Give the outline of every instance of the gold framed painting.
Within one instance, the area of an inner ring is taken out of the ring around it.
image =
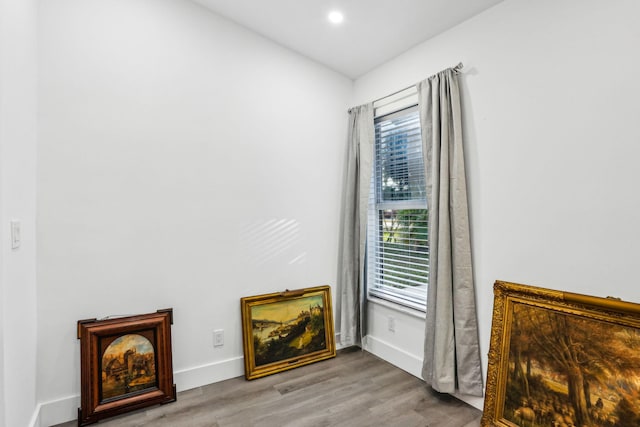
[[[245,378],[250,380],[330,358],[335,357],[336,353],[330,287],[326,285],[303,289],[241,298],[241,304],[245,369]]]
[[[562,426],[587,427],[640,426],[640,305],[609,297],[603,298],[500,281],[494,283],[494,306],[485,401],[481,426],[523,427]]]
[[[83,426],[110,417],[152,405],[172,402],[176,400],[176,389],[173,379],[171,344],[172,309],[164,309],[153,313],[102,320],[90,319],[77,321],[77,337],[80,341],[81,361],[81,406],[78,410],[78,425]]]

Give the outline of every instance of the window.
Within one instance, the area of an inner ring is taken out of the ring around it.
[[[375,154],[369,205],[367,246],[368,290],[370,295],[419,310],[426,311],[426,295],[429,273],[428,216],[420,123],[416,105],[396,112],[377,117],[375,121]]]

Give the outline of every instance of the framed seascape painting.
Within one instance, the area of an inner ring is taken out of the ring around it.
[[[336,356],[330,289],[329,285],[310,288],[241,298],[241,304],[245,368],[245,378],[250,380]]]
[[[171,341],[172,309],[164,309],[154,313],[103,320],[90,319],[78,321],[77,336],[80,340],[81,358],[81,406],[78,410],[78,425],[84,426],[106,418],[151,405],[168,403],[176,400],[176,390],[173,380]]]
[[[494,285],[494,306],[485,402],[481,426],[564,427],[640,427],[640,305],[610,297],[602,298],[498,281]]]

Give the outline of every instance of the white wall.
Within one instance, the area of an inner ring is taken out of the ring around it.
[[[35,274],[36,252],[35,229],[36,194],[36,172],[37,100],[36,96],[37,60],[36,48],[37,18],[36,0],[0,0],[0,427],[26,426],[36,413],[36,279]],[[10,224],[11,220],[19,220],[21,227],[21,247],[12,250],[10,238]]]
[[[640,3],[635,0],[543,0],[539,1],[509,0],[435,38],[420,45],[355,81],[355,104],[364,103],[414,83],[462,61],[465,65],[462,77],[463,93],[473,249],[483,364],[486,368],[493,300],[492,283],[497,279],[600,296],[613,295],[631,301],[640,301],[640,287],[636,286],[637,262],[640,255],[640,192],[637,187],[640,180],[640,127],[636,126],[640,112],[640,83],[636,71],[640,66],[640,28],[637,24]],[[395,312],[396,334],[386,332],[387,309],[373,305],[371,315],[380,321],[374,322],[369,341],[407,359],[402,350],[413,356],[413,362],[404,362],[406,370],[415,371],[415,359],[422,359],[421,351],[414,355],[417,337],[408,339],[403,329],[416,330],[423,320]],[[472,403],[481,408],[482,399],[468,399]]]
[[[79,344],[76,338],[77,319],[150,312],[173,306],[173,359],[178,391],[243,374],[240,297],[322,284],[335,285],[340,194],[347,113],[354,82],[253,34],[185,0],[60,0],[41,3],[40,139],[38,153],[38,299],[39,307],[38,398],[43,403],[42,424],[74,419],[79,395]],[[213,349],[213,329],[225,329],[225,346]]]
[[[488,350],[494,281],[500,279],[640,302],[638,286],[625,286],[633,277],[633,266],[640,251],[640,225],[635,219],[640,199],[634,185],[640,178],[635,160],[640,153],[640,130],[634,124],[640,87],[637,79],[640,5],[635,1],[509,0],[410,51],[357,80],[353,102],[351,82],[182,0],[129,0],[101,1],[61,0],[41,3],[40,140],[38,150],[38,402],[42,402],[41,425],[74,419],[79,391],[79,350],[74,328],[78,319],[174,308],[174,368],[179,389],[242,374],[239,297],[281,289],[334,282],[346,107],[379,98],[462,61],[466,65],[462,77],[473,246],[483,364]],[[370,305],[370,350],[419,375],[424,320],[383,306]],[[36,309],[29,299],[10,302],[6,294],[31,290],[7,286],[8,254],[3,245],[2,284],[4,317],[0,321],[4,385],[15,385],[6,367],[19,352],[7,352],[12,312]],[[2,153],[2,240],[5,244],[10,212],[6,212],[7,137],[0,137]],[[225,347],[212,348],[212,330],[225,329]],[[29,78],[6,70],[3,64],[0,83]],[[32,407],[30,382],[18,405]],[[396,333],[386,331],[388,316],[395,317]],[[27,319],[26,347],[36,330]],[[0,109],[0,130],[4,121],[8,112]],[[481,408],[482,399],[464,399]],[[22,154],[30,164],[29,143]],[[28,269],[18,270],[32,283]]]

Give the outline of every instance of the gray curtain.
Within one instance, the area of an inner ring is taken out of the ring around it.
[[[483,390],[471,256],[467,197],[462,132],[460,95],[458,78],[461,65],[445,70],[417,84],[425,161],[429,228],[430,272],[428,288],[424,362],[422,376],[436,391],[447,393],[458,392],[482,397]]]
[[[364,321],[366,299],[365,294],[365,251],[368,201],[373,158],[374,134],[374,121],[373,104],[371,103],[349,109],[349,121],[346,172],[343,200],[340,249],[338,264],[338,286],[340,294],[340,341],[343,346],[361,345],[361,339],[366,329]]]

